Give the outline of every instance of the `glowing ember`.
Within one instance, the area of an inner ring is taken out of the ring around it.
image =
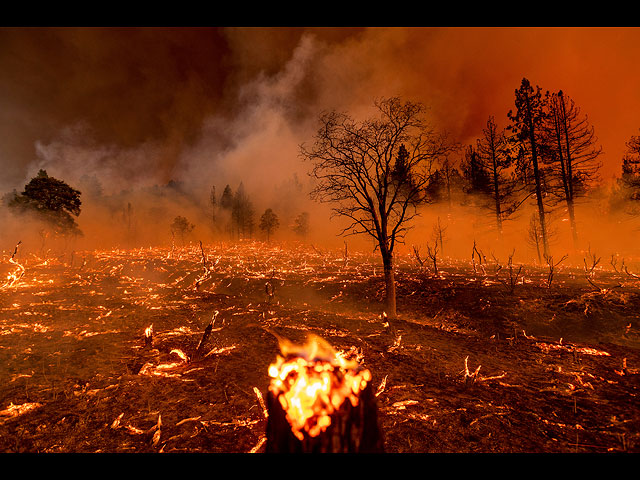
[[[42,406],[42,404],[33,402],[35,403],[26,403],[19,405],[15,405],[11,402],[5,410],[0,411],[0,417],[16,417],[38,408]]]
[[[153,324],[150,325],[150,326],[145,329],[145,345],[148,347],[152,347],[153,341]]]
[[[370,371],[361,368],[354,362],[350,362],[337,355],[328,343],[316,336],[311,336],[305,345],[298,346],[281,339],[280,344],[282,356],[278,356],[276,362],[269,367],[269,375],[272,379],[269,388],[278,399],[295,436],[302,441],[305,433],[314,438],[326,430],[331,423],[331,415],[339,409],[347,399],[353,407],[358,405],[360,393],[371,379]]]
[[[5,289],[14,286],[23,276],[25,272],[25,267],[16,261],[12,257],[8,260],[12,264],[16,266],[16,270],[7,275],[7,281],[0,288]]]

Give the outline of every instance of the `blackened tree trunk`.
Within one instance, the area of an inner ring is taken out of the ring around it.
[[[278,399],[270,390],[267,395],[267,407],[268,415],[266,431],[266,453],[384,453],[384,438],[379,422],[376,401],[370,382],[360,393],[358,403],[354,408],[348,399],[331,416],[331,424],[322,432],[318,436],[312,437],[305,432],[302,440],[298,439],[294,434]]]
[[[497,161],[495,153],[492,155],[493,173],[494,198],[495,204],[495,209],[496,223],[499,234],[502,236],[503,232],[502,221],[502,217],[500,197],[498,175]]]
[[[385,282],[386,311],[388,316],[395,319],[397,313],[396,304],[396,289],[394,268],[393,259],[393,253],[388,251],[383,251],[382,255],[383,259],[384,276]]]
[[[549,255],[549,247],[546,222],[542,192],[540,171],[538,163],[538,147],[536,137],[536,130],[533,118],[533,114],[530,97],[525,95],[526,114],[529,130],[529,138],[531,149],[531,156],[534,173],[536,199],[538,211],[544,253],[545,257]]]
[[[566,203],[571,229],[574,247],[578,248],[578,232],[575,215],[575,203],[580,196],[584,196],[590,182],[596,179],[600,164],[596,159],[601,153],[601,148],[594,147],[596,140],[593,127],[589,125],[586,117],[580,117],[580,110],[570,98],[560,91],[547,96],[549,115],[545,126],[549,144],[555,160],[552,164],[560,166],[552,172],[558,181],[551,189],[553,196],[562,202]]]
[[[527,79],[523,78],[521,85],[515,92],[515,98],[516,114],[510,111],[508,115],[512,122],[511,129],[516,132],[516,136],[520,142],[528,144],[531,163],[534,176],[534,186],[540,229],[545,257],[549,256],[549,243],[542,184],[542,179],[540,167],[539,148],[540,134],[539,129],[545,118],[545,113],[539,86],[535,91]],[[527,151],[523,147],[520,152]],[[526,165],[522,170],[526,172]]]

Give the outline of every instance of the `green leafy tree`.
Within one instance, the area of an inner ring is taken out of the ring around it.
[[[44,222],[46,226],[56,234],[67,235],[83,235],[74,218],[79,216],[81,209],[81,192],[71,187],[65,182],[49,176],[46,171],[41,169],[36,176],[27,183],[22,194],[15,194],[9,202],[9,206],[21,212],[34,214],[39,219]]]
[[[259,227],[267,236],[267,242],[269,242],[271,234],[279,228],[279,220],[277,216],[270,207],[262,214],[260,221]]]

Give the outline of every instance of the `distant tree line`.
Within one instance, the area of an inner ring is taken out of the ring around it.
[[[315,181],[314,199],[343,203],[335,212],[353,221],[344,233],[373,233],[389,264],[396,239],[401,239],[415,213],[414,207],[423,204],[461,205],[486,214],[500,237],[506,221],[516,217],[523,205],[531,205],[536,212],[530,219],[526,240],[536,249],[540,258],[550,255],[551,219],[556,212],[566,218],[575,246],[579,245],[580,233],[576,209],[578,202],[599,187],[602,150],[588,118],[565,91],[545,92],[524,77],[514,93],[514,106],[506,115],[506,126],[500,128],[495,116],[489,116],[476,141],[464,146],[448,140],[447,144],[418,118],[424,112],[420,104],[402,103],[396,98],[377,102],[383,119],[359,124],[346,115],[333,112],[320,118],[324,129],[320,131],[314,149],[303,150],[303,157],[316,162],[312,177]],[[263,238],[269,241],[282,229],[282,213],[290,224],[286,227],[302,239],[310,233],[309,212],[291,211],[292,202],[278,201],[259,213],[241,181],[235,191],[228,183],[219,194],[214,185],[210,189],[208,207],[192,200],[209,220],[213,230],[234,240]],[[20,192],[14,191],[3,196],[3,204],[14,212],[26,214],[41,221],[44,230],[55,235],[72,236],[83,235],[76,220],[82,207],[80,191],[41,170]],[[640,138],[640,134],[629,139],[621,167],[621,174],[608,193],[607,207],[610,214],[640,215]],[[98,179],[85,174],[81,179],[82,189],[90,199],[100,199],[121,222],[128,238],[135,237],[135,207],[124,192],[118,196],[106,197]],[[195,228],[184,212],[166,223],[171,234],[183,241]],[[148,191],[159,198],[175,195],[194,199],[196,194],[185,190],[181,183],[173,181]],[[383,151],[367,151],[373,143],[366,145],[361,141],[376,133],[387,136]],[[355,165],[349,166],[342,152],[330,143],[337,138],[341,140]],[[155,219],[167,214],[159,204],[151,213]],[[407,131],[423,129],[422,137],[412,137]],[[362,193],[361,203],[351,204],[347,201]],[[442,252],[442,226],[439,219],[439,247]],[[292,188],[302,190],[296,178]],[[360,165],[357,157],[367,154]],[[321,160],[325,169],[316,168]]]
[[[231,238],[236,240],[257,238],[259,233],[268,241],[280,228],[280,219],[274,208],[267,208],[258,218],[252,201],[245,189],[242,181],[234,192],[229,183],[225,186],[219,198],[215,195],[216,190],[213,186],[210,193],[210,204],[212,225],[216,230],[226,232]],[[309,212],[300,212],[294,219],[290,230],[302,239],[310,233]]]

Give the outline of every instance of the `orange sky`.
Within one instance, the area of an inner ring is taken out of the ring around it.
[[[396,28],[392,29],[373,29],[363,34],[358,40],[335,55],[335,61],[345,73],[340,74],[356,79],[359,101],[365,102],[367,98],[396,92],[406,97],[419,99],[430,105],[437,124],[449,129],[462,141],[476,137],[489,115],[494,115],[499,125],[507,125],[506,113],[513,107],[514,92],[523,77],[546,90],[556,91],[560,89],[573,98],[590,120],[603,147],[603,175],[618,174],[621,155],[630,136],[639,134],[640,125],[640,28]],[[359,76],[348,68],[354,64],[367,73]],[[341,88],[334,85],[327,88],[327,92],[335,92]]]
[[[0,28],[0,109],[2,189],[21,187],[37,167],[59,168],[61,175],[80,164],[92,168],[104,178],[118,179],[118,188],[130,181],[162,182],[200,170],[205,157],[218,166],[207,174],[233,171],[236,165],[244,171],[255,163],[276,162],[280,168],[269,168],[283,177],[298,167],[297,145],[310,139],[315,119],[323,108],[357,112],[370,106],[374,98],[397,95],[430,105],[434,126],[448,130],[457,141],[473,143],[491,114],[501,127],[507,124],[506,114],[513,106],[514,91],[524,76],[545,90],[564,90],[589,117],[603,148],[603,178],[619,174],[620,160],[630,136],[640,133],[640,28],[513,28],[509,27],[391,28],[253,28],[49,29]]]

